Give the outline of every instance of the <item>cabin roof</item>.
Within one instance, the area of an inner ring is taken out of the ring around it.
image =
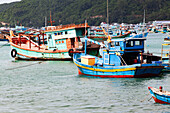
[[[90,27],[87,23],[85,24],[77,24],[79,25],[71,24],[67,25],[53,26],[49,26],[45,28],[45,32],[58,31],[66,30],[80,28],[86,28],[84,27],[89,28]]]
[[[146,40],[146,38],[139,38],[127,37],[128,38],[120,39],[113,39],[110,41],[121,41],[134,40]]]

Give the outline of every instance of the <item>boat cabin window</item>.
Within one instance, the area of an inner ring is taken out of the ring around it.
[[[135,41],[135,45],[137,46],[142,45],[142,41]]]
[[[54,33],[55,36],[57,36],[57,33]]]
[[[134,45],[133,46],[133,41],[127,41],[126,43],[126,47],[133,47]]]
[[[115,43],[113,42],[111,42],[111,47],[114,47],[115,45]]]
[[[48,36],[48,39],[52,39],[52,37],[50,33]]]
[[[65,30],[65,34],[68,34],[67,30],[66,32]]]
[[[120,43],[119,42],[115,42],[115,46],[120,46]]]

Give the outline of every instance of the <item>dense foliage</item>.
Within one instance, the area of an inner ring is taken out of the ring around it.
[[[8,22],[12,25],[17,24],[21,24],[22,22],[22,25],[31,27],[44,26],[45,24],[45,17],[47,17],[48,22],[50,18],[50,10],[52,13],[52,18],[55,22],[55,25],[64,24],[78,23],[82,23],[87,19],[89,24],[92,25],[99,25],[100,22],[105,21],[106,21],[107,9],[106,5],[107,0],[22,0],[21,2],[13,3],[6,6],[6,11],[4,8],[4,4],[0,5],[1,10],[0,11],[0,21]],[[124,22],[125,23],[137,23],[142,22],[143,18],[144,10],[145,8],[146,14],[146,21],[161,20],[166,20],[170,19],[170,0],[109,0],[109,23],[117,22],[120,23]]]
[[[0,7],[0,12],[2,12],[6,10],[16,4],[14,3],[7,3],[9,4],[5,3],[7,4],[1,4]]]

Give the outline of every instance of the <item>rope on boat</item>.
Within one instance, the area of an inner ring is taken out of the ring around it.
[[[120,56],[121,58],[125,64],[126,66],[127,64],[124,59],[123,59],[121,55]],[[121,63],[123,64],[122,61]]]
[[[87,41],[94,43],[98,45],[107,47],[108,46],[104,44],[97,41],[95,41],[91,39],[85,38]]]
[[[1,48],[5,46],[9,44],[7,43],[6,43],[2,45],[0,47]]]
[[[31,41],[34,45],[39,46],[38,44],[31,40]],[[30,39],[28,37],[24,37],[28,40]]]
[[[147,100],[149,101],[153,98],[151,97],[151,98]]]
[[[141,101],[139,102],[144,102],[148,97],[149,94],[150,96],[150,93],[148,93],[145,98]],[[148,99],[149,102],[152,98],[152,95],[151,98]]]
[[[40,64],[43,62],[41,61],[42,62],[38,62],[26,65],[16,67],[12,68],[4,69],[7,70],[11,70],[18,69],[26,67],[33,65]]]

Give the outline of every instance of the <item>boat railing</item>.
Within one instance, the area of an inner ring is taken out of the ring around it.
[[[72,24],[66,25],[54,26],[46,27],[45,30],[54,30],[65,29],[73,27],[86,27],[84,26],[88,27],[90,26],[86,23],[87,24],[84,23],[82,24],[77,24],[79,25]]]
[[[32,40],[30,40],[32,44],[36,46],[37,47],[39,47],[39,45]],[[23,37],[26,38],[28,40],[30,39],[27,37]]]

